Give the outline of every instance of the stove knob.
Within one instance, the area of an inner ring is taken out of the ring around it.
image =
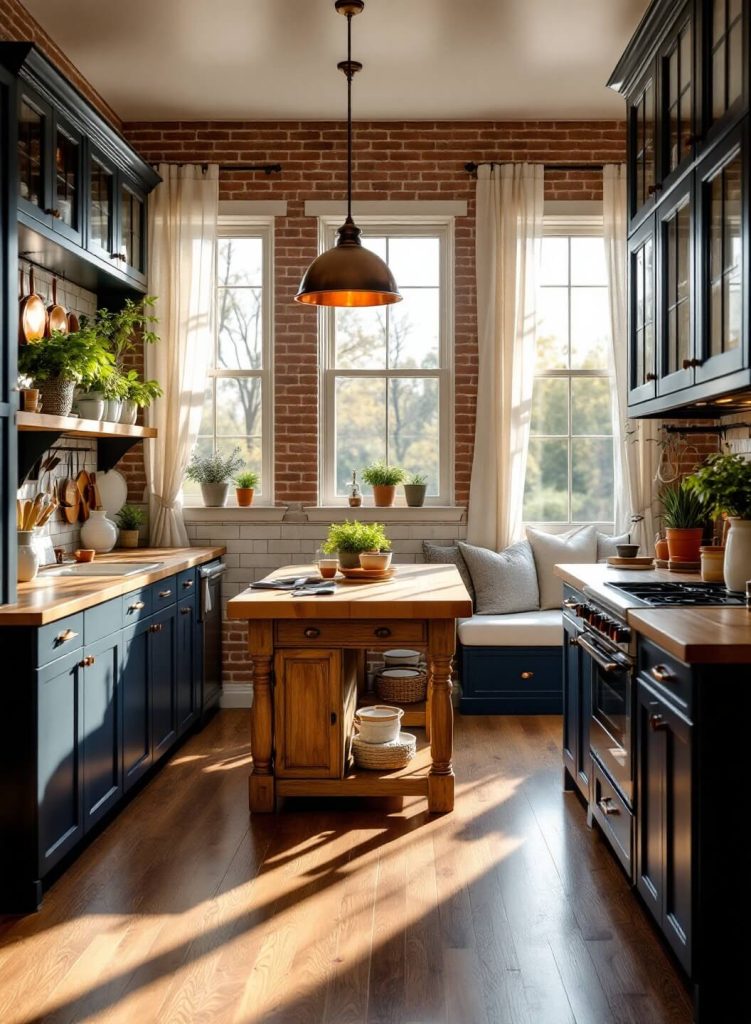
[[[617,634],[615,638],[617,642],[622,643],[628,643],[631,639],[631,629],[626,626],[622,626],[617,628]]]
[[[608,616],[602,615],[600,620],[599,627],[600,630],[604,635],[609,636],[610,634],[611,626],[613,625],[613,621]]]

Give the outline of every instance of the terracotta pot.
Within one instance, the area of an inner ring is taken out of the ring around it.
[[[239,507],[247,507],[252,506],[254,494],[254,488],[243,488],[237,487],[236,490],[237,503]]]
[[[655,540],[655,555],[658,560],[667,561],[669,557],[669,553],[667,540],[663,539]]]
[[[665,528],[670,561],[700,562],[700,548],[704,529],[700,528]]]
[[[395,504],[396,489],[396,485],[373,485],[373,491],[374,505],[377,507],[391,507]]]

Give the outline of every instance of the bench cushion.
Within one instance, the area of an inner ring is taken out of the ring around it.
[[[503,647],[561,647],[563,642],[562,621],[562,612],[558,609],[553,610],[540,610],[502,615],[476,615],[460,621],[458,627],[458,636],[461,643],[466,646]]]

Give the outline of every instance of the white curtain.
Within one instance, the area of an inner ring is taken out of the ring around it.
[[[146,474],[150,505],[150,542],[152,546],[187,546],[189,542],[182,517],[180,497],[184,474],[199,427],[213,340],[213,293],[218,211],[218,165],[212,165],[205,171],[199,166],[161,164],[158,169],[163,179],[149,199],[149,293],[156,296],[159,342],[145,348],[146,377],[158,379],[166,394],[150,408],[147,422],[158,429],[158,440],[145,445]]]
[[[603,228],[608,279],[612,348],[611,355],[616,387],[616,400],[614,404],[614,426],[616,505],[616,532],[631,528],[633,542],[640,543],[643,554],[652,553],[658,526],[655,482],[661,455],[659,440],[660,422],[652,419],[629,420],[627,413],[628,374],[627,291],[627,240],[626,165],[605,165],[603,173]],[[642,518],[631,527],[631,517]]]
[[[544,166],[518,163],[478,167],[476,199],[476,266],[479,363],[475,439],[468,514],[468,537],[473,543],[498,550],[523,537],[522,511],[535,357],[535,304],[537,268],[543,229]]]

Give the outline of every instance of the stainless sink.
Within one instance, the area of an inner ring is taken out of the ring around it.
[[[113,561],[105,562],[94,561],[86,563],[74,563],[62,565],[57,565],[42,569],[40,574],[54,576],[107,576],[124,577],[154,570],[161,566],[164,562],[117,562]]]

